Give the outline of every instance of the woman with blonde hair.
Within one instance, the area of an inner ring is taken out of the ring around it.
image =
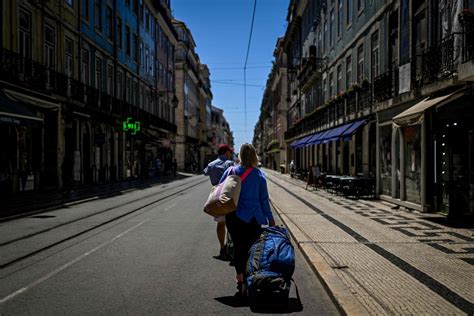
[[[249,144],[243,144],[240,149],[239,160],[240,158],[240,165],[233,168],[228,168],[219,182],[223,182],[230,172],[232,172],[240,176],[247,170],[251,169],[241,186],[241,191],[237,208],[235,211],[226,215],[226,225],[234,244],[234,259],[238,291],[237,295],[241,296],[245,295],[244,277],[249,250],[253,243],[259,238],[261,231],[261,225],[267,225],[274,226],[275,224],[269,202],[269,198],[266,180],[264,174],[260,169],[256,168],[258,161],[256,151],[253,145]]]

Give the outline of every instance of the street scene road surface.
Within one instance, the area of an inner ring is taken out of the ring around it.
[[[166,315],[185,314],[250,314],[253,310],[233,298],[236,288],[234,268],[228,263],[214,259],[219,249],[215,232],[215,221],[201,210],[210,189],[209,179],[202,176],[195,176],[166,184],[129,192],[110,198],[99,199],[0,223],[0,250],[2,254],[0,264],[0,315],[53,315],[64,314],[77,315],[92,314],[119,315],[162,314]],[[294,284],[291,291],[289,309],[281,312],[309,315],[339,315],[340,311],[296,246],[296,270],[294,277],[301,300],[301,307],[298,301]]]

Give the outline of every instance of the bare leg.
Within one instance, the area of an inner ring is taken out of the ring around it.
[[[216,231],[220,246],[220,249],[223,249],[225,245],[225,230],[226,226],[225,225],[225,221],[223,222],[218,222]]]

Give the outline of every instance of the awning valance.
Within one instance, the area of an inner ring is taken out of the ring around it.
[[[427,98],[421,101],[409,108],[403,112],[393,117],[393,122],[399,126],[407,126],[419,124],[423,123],[423,113],[427,110],[433,106],[441,106],[458,98],[464,95],[464,91],[459,91],[443,96],[432,98]]]
[[[0,93],[0,123],[14,125],[35,125],[37,126],[42,124],[43,120],[35,115],[32,111],[29,110],[27,106],[19,102],[8,97],[3,90]]]

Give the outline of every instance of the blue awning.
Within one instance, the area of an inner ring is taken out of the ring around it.
[[[290,144],[291,147],[296,148],[302,147],[306,142],[312,135],[310,135],[305,137],[304,137],[296,140]]]
[[[323,143],[327,143],[333,141],[338,140],[342,133],[346,131],[352,124],[353,123],[348,123],[331,129],[323,136],[317,141],[322,141]]]
[[[300,139],[299,143],[295,146],[293,147],[298,148],[303,147],[306,143],[313,135],[312,133],[311,135],[304,137],[301,139]]]
[[[319,132],[314,134],[313,134],[310,139],[308,139],[305,145],[305,146],[309,146],[314,145],[316,140],[320,137],[323,132]]]
[[[366,120],[360,120],[352,123],[352,125],[344,131],[341,135],[342,136],[344,141],[348,141],[350,140],[350,136],[361,126],[365,124],[366,124]]]

